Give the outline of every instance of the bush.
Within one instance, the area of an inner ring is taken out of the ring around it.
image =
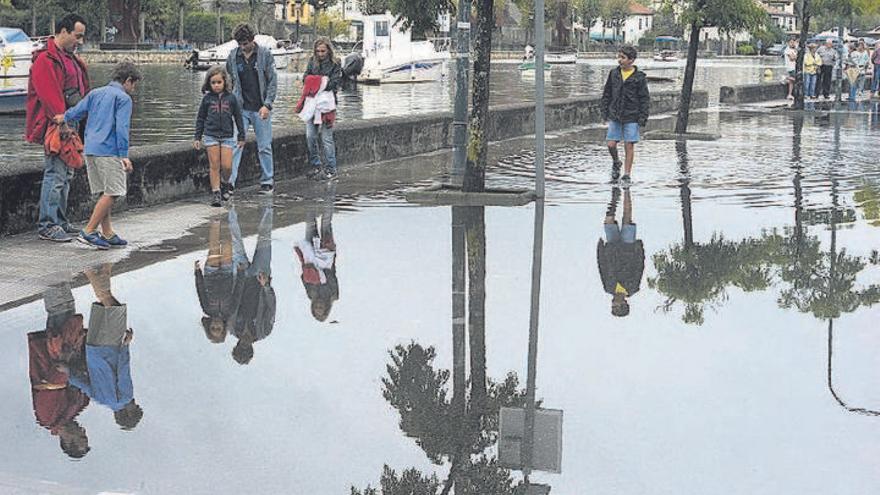
[[[737,47],[737,54],[740,55],[754,55],[756,54],[756,50],[754,46],[750,45],[741,45]]]

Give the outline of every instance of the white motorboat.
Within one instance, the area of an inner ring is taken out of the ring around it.
[[[198,58],[192,66],[193,70],[206,70],[212,66],[225,63],[229,55],[234,48],[238,47],[238,43],[234,40],[218,45],[206,50],[198,51]],[[276,69],[285,69],[290,64],[291,60],[294,55],[303,51],[300,47],[289,48],[283,43],[268,35],[256,35],[255,40],[258,45],[269,48],[274,57]]]
[[[438,81],[447,75],[447,62],[451,56],[448,50],[439,50],[431,40],[412,41],[411,31],[404,31],[395,26],[395,18],[388,14],[363,16],[364,34],[361,47],[364,63],[357,81],[368,84],[409,83]]]
[[[21,29],[15,28],[0,27],[0,111],[1,115],[24,113],[29,73],[32,61],[32,53],[41,46],[41,42],[32,40]]]
[[[31,65],[32,53],[35,49],[39,47],[40,43],[30,39],[25,32],[17,28],[0,27],[0,79],[4,82],[15,79],[27,79]],[[8,87],[7,85],[0,84],[0,87]]]
[[[545,53],[545,62],[551,64],[575,64],[577,61],[577,53]]]

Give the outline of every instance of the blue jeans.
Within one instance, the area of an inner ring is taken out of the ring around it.
[[[274,175],[273,151],[272,146],[272,131],[271,114],[266,120],[260,119],[258,112],[254,111],[242,110],[243,123],[246,130],[253,127],[257,143],[259,159],[261,170],[260,184],[272,184]],[[235,147],[233,155],[233,162],[231,175],[229,180],[231,184],[235,184],[237,180],[243,149]]]
[[[816,92],[817,74],[810,74],[804,73],[804,93],[805,97],[813,97],[817,96]]]
[[[56,155],[46,155],[44,159],[44,170],[40,196],[38,230],[42,231],[54,226],[66,227],[69,223],[66,214],[70,182],[74,175],[74,170],[66,166],[62,160]]]
[[[872,83],[872,91],[877,92],[880,87],[880,64],[874,66],[874,69]]]
[[[857,79],[855,83],[850,85],[849,100],[854,101],[857,95],[861,93],[864,87],[865,77],[863,74],[860,74]]]
[[[318,144],[318,134],[320,133],[322,147],[327,171],[335,171],[337,167],[335,145],[333,135],[333,128],[323,125],[317,126],[312,122],[306,122],[306,134],[309,164],[313,167],[319,169],[321,166],[320,152]]]

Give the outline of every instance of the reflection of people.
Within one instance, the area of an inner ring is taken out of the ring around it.
[[[258,239],[252,260],[248,261],[234,209],[230,209],[230,223],[233,240],[233,258],[237,268],[236,292],[238,299],[237,310],[231,331],[238,340],[232,352],[233,360],[243,365],[250,362],[254,354],[253,344],[267,337],[273,331],[276,309],[276,297],[271,282],[271,237],[274,211],[270,202],[263,206],[261,219],[258,229]]]
[[[75,314],[74,301],[69,285],[65,284],[61,286],[48,288],[44,294],[44,302],[48,316],[45,330],[28,333],[29,370],[33,408],[37,423],[59,438],[61,448],[69,457],[77,459],[86,455],[90,449],[85,429],[75,419],[89,403],[89,398],[77,388],[69,386],[67,370],[73,360],[82,359],[85,334],[82,315]]]
[[[329,315],[333,304],[339,297],[339,289],[336,271],[336,246],[332,228],[332,218],[335,195],[335,187],[331,183],[329,199],[324,201],[324,211],[321,217],[320,232],[318,228],[317,214],[312,210],[307,219],[305,238],[295,244],[294,249],[302,265],[302,272],[301,279],[307,295],[311,302],[311,313],[317,321],[325,321]]]
[[[231,239],[234,231],[239,231],[237,219],[233,208],[229,213],[229,233],[221,240],[222,225],[219,219],[213,220],[209,228],[209,250],[204,269],[197,260],[194,266],[194,273],[197,293],[204,316],[201,321],[207,338],[214,343],[224,343],[228,331],[234,321],[238,300],[236,293],[236,270],[234,265]],[[245,267],[240,265],[239,270]]]
[[[530,45],[527,44],[525,47],[524,52],[523,60],[528,61],[534,59],[535,55],[534,52],[534,48]]]
[[[629,315],[630,309],[627,299],[638,292],[644,270],[645,253],[642,241],[637,239],[636,225],[632,219],[632,209],[631,192],[626,188],[624,195],[623,215],[620,226],[616,221],[616,212],[620,197],[620,189],[613,188],[611,201],[608,206],[604,222],[605,238],[598,241],[597,250],[598,266],[604,290],[612,296],[611,315],[623,317]]]
[[[130,430],[136,427],[143,415],[143,410],[135,401],[131,374],[129,345],[133,337],[133,331],[127,325],[127,305],[120,302],[113,296],[110,284],[111,264],[106,264],[96,269],[88,269],[85,273],[93,288],[97,301],[92,304],[85,346],[86,370],[71,368],[70,383],[80,389],[92,399],[112,410],[117,424],[124,430]]]

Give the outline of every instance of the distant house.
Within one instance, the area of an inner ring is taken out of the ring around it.
[[[769,1],[761,2],[761,5],[771,18],[772,22],[788,34],[794,34],[799,33],[799,28],[798,17],[795,12],[793,1],[775,1]]]
[[[603,42],[616,43],[638,44],[639,40],[653,25],[654,10],[639,3],[631,0],[628,16],[619,30],[615,30],[611,23],[602,19],[598,19],[588,28],[579,23],[575,23],[574,30],[587,31],[591,40]]]

